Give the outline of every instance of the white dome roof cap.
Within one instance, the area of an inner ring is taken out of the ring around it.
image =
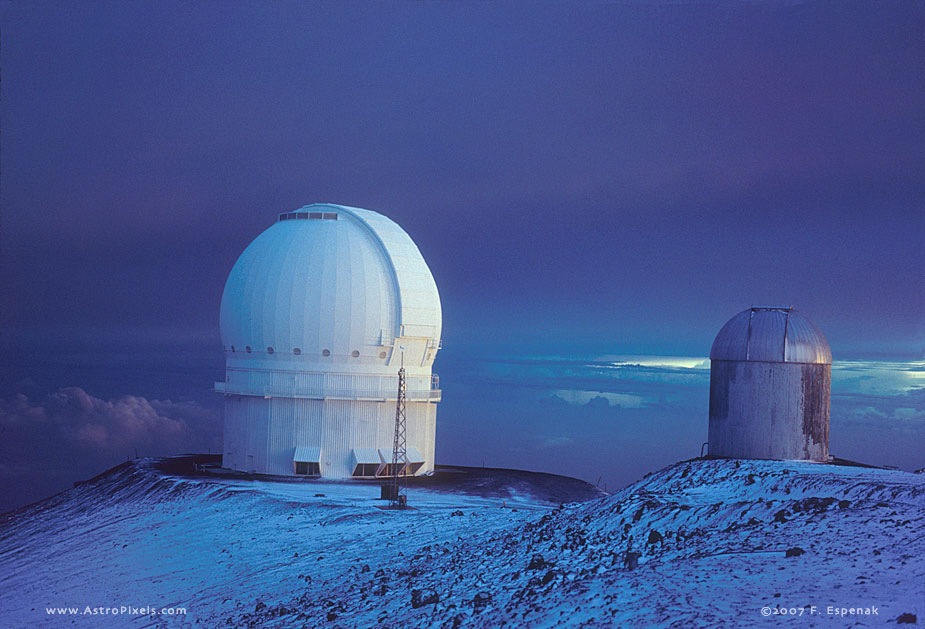
[[[800,363],[809,364],[832,364],[832,356],[830,346],[820,329],[806,317],[791,307],[752,307],[737,314],[724,325],[715,338],[710,354],[712,360]]]
[[[322,203],[279,214],[276,221],[256,238],[238,258],[226,283],[221,306],[221,333],[226,350],[234,360],[257,360],[350,363],[361,369],[374,369],[386,363],[396,339],[419,339],[432,349],[439,347],[442,319],[439,295],[431,273],[414,242],[400,226],[381,214],[358,208]],[[426,362],[432,362],[435,349]]]

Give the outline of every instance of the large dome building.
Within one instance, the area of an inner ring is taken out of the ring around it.
[[[709,455],[734,458],[828,461],[830,393],[832,354],[824,335],[808,318],[790,308],[749,308],[736,315],[723,326],[715,339],[710,353],[711,365],[708,450]]]
[[[328,478],[373,478],[391,473],[399,367],[406,370],[406,420],[408,475],[433,471],[436,405],[441,395],[432,367],[441,340],[441,305],[434,279],[418,248],[405,231],[387,217],[368,210],[329,204],[313,204],[284,214],[249,245],[236,262],[228,278],[221,301],[221,334],[226,360],[226,381],[216,383],[216,390],[225,394],[224,467],[251,473],[317,476]]]

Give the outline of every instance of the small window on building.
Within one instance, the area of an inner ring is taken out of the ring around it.
[[[300,219],[307,219],[309,218],[308,213],[305,213],[301,212],[297,214],[297,218]]]
[[[317,212],[313,212],[309,214],[309,219],[314,220],[321,220],[323,217],[323,213]]]
[[[387,357],[387,353],[385,351],[381,351],[383,352],[380,352],[379,357],[380,359],[384,359]]]
[[[234,352],[236,351],[235,347],[233,344],[231,347],[231,351]]]
[[[393,476],[393,463],[388,463],[382,467],[382,471],[379,476]],[[399,476],[401,475],[404,467],[404,464],[399,463],[397,467]]]
[[[325,349],[322,351],[322,355],[326,357],[327,357],[331,355],[331,353],[329,349]]]
[[[375,477],[379,466],[379,464],[361,463],[357,464],[353,472],[353,477]]]
[[[246,348],[245,348],[247,353],[252,353],[252,348],[250,346],[246,346]]]
[[[295,472],[297,475],[320,476],[320,466],[318,462],[295,462]]]
[[[352,357],[357,358],[360,356],[360,352],[358,350],[354,350],[351,354]]]
[[[279,220],[282,221],[287,220],[291,217],[290,216],[289,214],[280,214],[279,216]]]
[[[297,347],[293,349],[293,354],[296,355],[300,355],[301,353],[301,349]]]
[[[273,347],[268,347],[267,349],[267,353],[270,354],[274,354],[275,352]]]
[[[337,213],[323,213],[323,219],[326,220],[336,220],[339,218],[338,217]]]

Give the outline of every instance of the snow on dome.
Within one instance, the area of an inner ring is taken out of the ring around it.
[[[274,364],[297,360],[301,365],[312,364],[311,370],[331,371],[331,363],[342,363],[350,359],[368,359],[384,366],[385,362],[379,360],[381,349],[401,337],[428,338],[435,347],[441,336],[441,306],[434,279],[418,249],[406,232],[389,218],[368,210],[329,204],[312,204],[282,215],[247,247],[232,269],[225,286],[221,304],[220,327],[227,358],[232,362],[273,360]],[[370,372],[369,364],[359,370]]]
[[[830,347],[822,332],[808,318],[791,308],[767,307],[755,307],[740,312],[726,323],[715,338],[710,354],[712,360],[801,363],[806,364],[832,364],[832,356]]]

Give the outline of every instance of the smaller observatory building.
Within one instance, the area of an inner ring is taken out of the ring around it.
[[[405,427],[407,467],[398,474],[424,474],[434,469],[436,404],[442,398],[432,367],[441,340],[442,314],[436,283],[417,246],[403,229],[387,217],[369,210],[330,204],[314,204],[283,213],[244,250],[230,272],[221,300],[220,327],[226,362],[225,380],[214,387],[225,396],[223,467],[248,473],[333,478],[373,478],[391,475],[400,367],[405,369]]]
[[[790,308],[763,307],[748,309],[734,316],[722,327],[713,344],[711,354],[708,453],[712,456],[753,459],[828,461],[830,390],[832,357],[829,345],[821,331],[806,317]]]

